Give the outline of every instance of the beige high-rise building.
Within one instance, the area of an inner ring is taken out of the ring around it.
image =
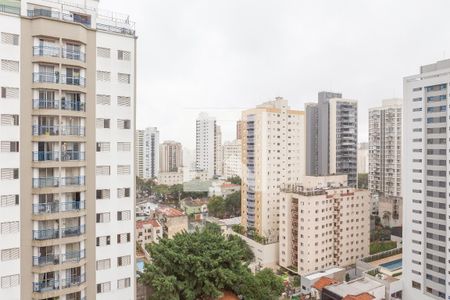
[[[235,176],[242,177],[242,164],[241,160],[242,150],[241,142],[240,138],[230,142],[225,142],[223,146],[223,178],[229,178]]]
[[[160,160],[160,172],[178,172],[182,168],[183,164],[183,156],[182,147],[181,143],[173,141],[164,141],[160,146],[159,156]]]
[[[283,188],[280,213],[280,229],[279,264],[285,268],[289,268],[302,275],[313,271],[322,270],[331,266],[339,266],[344,267],[355,263],[357,259],[361,259],[369,254],[370,233],[369,194],[368,190],[360,190],[347,186],[347,175],[329,176],[305,176],[299,184],[287,185]]]
[[[299,182],[300,178],[305,175],[305,120],[303,111],[293,110],[288,106],[288,101],[278,96],[274,101],[266,102],[252,109],[247,110],[242,113],[242,195],[241,207],[242,215],[242,225],[249,231],[255,230],[258,234],[265,237],[270,241],[278,241],[279,231],[281,194],[280,189],[283,184]]]
[[[129,17],[103,10],[98,0],[9,0],[0,2],[0,146],[0,299],[10,300],[51,299],[67,300],[94,299],[134,299],[136,278],[134,233],[135,229],[135,165],[134,161],[136,39],[134,24]],[[108,1],[101,1],[106,7]]]

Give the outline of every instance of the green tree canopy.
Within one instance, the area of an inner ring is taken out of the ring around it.
[[[233,184],[236,184],[241,185],[241,178],[238,176],[233,176],[228,178],[227,177],[227,181],[228,181]]]
[[[183,300],[211,300],[220,297],[223,290],[230,290],[241,295],[247,300],[277,300],[283,289],[282,280],[271,271],[265,269],[253,275],[248,267],[249,262],[254,259],[252,251],[245,242],[237,236],[225,236],[221,234],[220,229],[217,225],[208,225],[202,230],[198,230],[192,233],[187,232],[176,234],[173,239],[162,239],[159,244],[149,244],[148,249],[152,258],[152,263],[146,265],[143,273],[140,277],[141,282],[149,286],[153,291],[152,299]]]

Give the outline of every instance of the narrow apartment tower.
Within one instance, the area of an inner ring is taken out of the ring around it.
[[[155,127],[149,127],[144,130],[143,149],[143,164],[144,168],[143,173],[143,178],[148,179],[154,178],[158,177],[159,173],[159,164],[160,166],[159,157],[159,130]]]
[[[206,113],[200,113],[200,114],[196,121],[196,158],[195,163],[196,167],[196,171],[205,172],[208,178],[212,178],[215,176],[220,176],[222,169],[221,165],[222,161],[221,156],[222,149],[221,148],[221,132],[220,127],[217,123],[215,118],[210,116]]]
[[[281,193],[280,189],[283,184],[298,182],[305,173],[305,120],[303,111],[293,110],[288,106],[288,101],[278,96],[274,101],[266,102],[252,109],[247,110],[242,113],[242,153],[241,222],[249,234],[253,231],[266,238],[270,242],[277,241],[279,236]]]
[[[448,137],[449,119],[448,108],[449,104],[450,60],[444,60],[429,65],[421,66],[419,74],[404,78],[403,103],[403,152],[401,172],[402,176],[402,196],[404,200],[403,229],[403,295],[403,299],[448,299],[450,295],[450,278],[449,209],[448,195],[449,177],[448,168],[450,147]]]
[[[136,167],[136,175],[140,178],[144,178],[144,135],[145,131],[143,130],[136,130],[135,142],[136,162],[135,169]]]
[[[134,193],[135,187],[134,150],[136,38],[132,22],[113,13],[98,13],[99,1],[89,0],[55,1],[35,0],[11,1],[0,3],[0,85],[1,89],[0,106],[0,200],[0,255],[0,299],[134,299],[135,292]]]
[[[160,160],[160,172],[176,172],[181,171],[183,164],[183,156],[182,147],[181,143],[173,141],[164,141],[160,146],[160,154],[159,152]]]

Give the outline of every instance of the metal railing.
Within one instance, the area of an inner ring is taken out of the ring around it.
[[[4,4],[0,4],[0,12],[3,13],[8,13],[13,14],[20,15],[20,6],[13,6]]]
[[[60,48],[56,46],[46,46],[40,45],[38,46],[33,46],[32,50],[33,56],[40,56],[55,57],[59,57],[60,55]]]
[[[62,202],[61,205],[60,210],[64,212],[69,211],[75,211],[80,210],[85,208],[85,201],[65,201],[67,202]]]
[[[32,178],[32,184],[33,188],[37,188],[54,187],[58,187],[59,185],[59,178],[57,177],[44,177],[40,178]]]
[[[61,127],[61,134],[65,136],[85,136],[85,127],[79,126],[64,125],[62,126]]]
[[[84,52],[78,51],[69,50],[66,48],[62,48],[62,57],[67,59],[76,60],[80,61],[85,62],[85,58],[86,56]]]
[[[86,82],[84,77],[78,76],[68,76],[65,74],[61,74],[60,77],[60,83],[63,84],[71,85],[80,86],[84,87]]]
[[[80,101],[71,100],[67,100],[63,99],[62,101],[61,99],[61,109],[65,110],[76,111],[85,111],[85,103]]]
[[[37,215],[40,214],[56,213],[60,212],[77,211],[85,208],[85,201],[71,201],[61,202],[55,201],[57,202],[43,203],[33,204],[32,206],[33,210],[33,214]]]
[[[82,249],[82,250],[63,253],[64,254],[52,254],[44,256],[33,256],[33,266],[40,266],[55,265],[62,264],[68,262],[78,262],[82,259],[86,257],[85,254],[85,249]]]
[[[27,16],[30,17],[46,17],[51,18],[60,19],[60,13],[61,12],[48,9],[39,9],[35,8],[37,9],[28,10],[27,12]]]
[[[56,265],[60,263],[59,256],[60,255],[50,254],[52,255],[40,256],[33,256],[33,266],[39,266]]]
[[[33,235],[33,240],[42,240],[55,239],[59,238],[59,230],[57,229],[42,229],[38,230],[34,230],[32,231]]]
[[[62,263],[67,262],[79,262],[81,259],[85,258],[85,249],[83,249],[79,251],[67,252],[65,254],[61,254],[61,261]]]
[[[55,151],[36,151],[32,152],[32,157],[33,161],[58,161],[59,159],[59,153]]]
[[[59,281],[54,279],[50,279],[48,280],[37,282],[33,282],[33,292],[44,292],[49,291],[58,290],[60,285],[59,286]]]
[[[54,136],[59,134],[59,126],[55,125],[33,125],[32,128],[32,135],[34,136],[43,135]]]
[[[33,75],[33,82],[36,83],[59,83],[63,84],[79,86],[84,87],[86,82],[85,78],[80,76],[69,76],[65,74],[61,74],[57,72],[52,73],[42,72],[35,72],[31,75]]]
[[[84,161],[85,159],[85,152],[70,150],[65,151],[61,152],[61,161]]]
[[[58,100],[42,99],[33,99],[33,108],[36,109],[59,109],[59,102]]]
[[[62,177],[60,178],[61,186],[75,186],[84,185],[85,181],[85,176],[73,176],[69,177]]]
[[[77,226],[71,227],[61,228],[61,236],[62,238],[67,237],[78,236],[85,233],[85,225],[80,225],[82,226]]]
[[[61,280],[61,287],[62,289],[67,288],[69,288],[73,286],[77,286],[85,282],[85,274],[82,274],[78,276],[74,276],[64,279]]]
[[[59,81],[59,74],[55,73],[39,72],[34,72],[33,75],[33,82],[36,83],[58,83]]]

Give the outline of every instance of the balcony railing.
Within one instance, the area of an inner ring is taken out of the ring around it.
[[[44,177],[40,178],[33,178],[32,180],[32,184],[33,188],[37,188],[54,187],[58,187],[59,185],[59,180],[61,180],[57,177]]]
[[[85,159],[85,152],[69,150],[61,153],[61,161],[84,161]]]
[[[65,110],[76,111],[85,111],[85,104],[84,102],[69,100],[61,100],[61,109]]]
[[[44,240],[55,239],[59,238],[59,230],[57,229],[43,229],[39,230],[34,230],[32,231],[33,235],[33,240]]]
[[[35,8],[37,9],[28,10],[27,13],[28,17],[44,17],[60,19],[60,15],[59,11],[57,11],[46,9],[39,9]]]
[[[33,161],[58,161],[59,159],[59,153],[55,151],[34,151],[36,152],[32,152],[32,155]]]
[[[36,109],[59,109],[59,102],[58,100],[40,99],[33,99],[33,108]]]
[[[64,202],[55,202],[45,203],[33,204],[32,206],[33,210],[33,214],[37,215],[42,214],[56,213],[60,212],[77,211],[85,208],[85,201],[68,201]]]
[[[32,128],[32,132],[33,136],[45,135],[50,136],[54,136],[59,135],[59,126],[55,125],[33,125]]]
[[[36,83],[58,83],[70,85],[80,86],[84,87],[86,82],[85,78],[80,76],[69,76],[65,74],[60,74],[57,72],[52,73],[40,72],[34,72],[33,75],[33,82]]]
[[[68,59],[82,61],[84,62],[85,60],[85,53],[78,51],[68,50],[67,48],[63,48],[62,51],[62,57]]]
[[[62,264],[68,262],[78,262],[82,259],[85,258],[85,249],[82,249],[82,250],[63,253],[64,254],[52,254],[44,256],[33,256],[33,266],[40,266],[55,265]]]
[[[65,125],[61,126],[61,134],[65,136],[85,136],[85,127],[81,126],[78,126]]]
[[[61,228],[61,237],[67,237],[78,236],[85,233],[85,225],[82,225],[80,226]]]
[[[33,56],[38,56],[55,57],[59,57],[60,53],[60,48],[55,46],[48,46],[38,45],[40,46],[35,46],[32,48]]]
[[[61,287],[62,289],[67,288],[74,287],[72,286],[77,286],[85,282],[85,274],[81,274],[83,275],[68,277],[70,278],[62,279],[61,282]]]
[[[84,185],[85,183],[85,176],[72,176],[70,177],[61,177],[60,182],[61,182],[61,186],[75,186]]]
[[[54,279],[50,279],[48,280],[37,282],[33,282],[33,292],[45,292],[49,291],[58,290],[60,285],[59,286],[59,281]]]

